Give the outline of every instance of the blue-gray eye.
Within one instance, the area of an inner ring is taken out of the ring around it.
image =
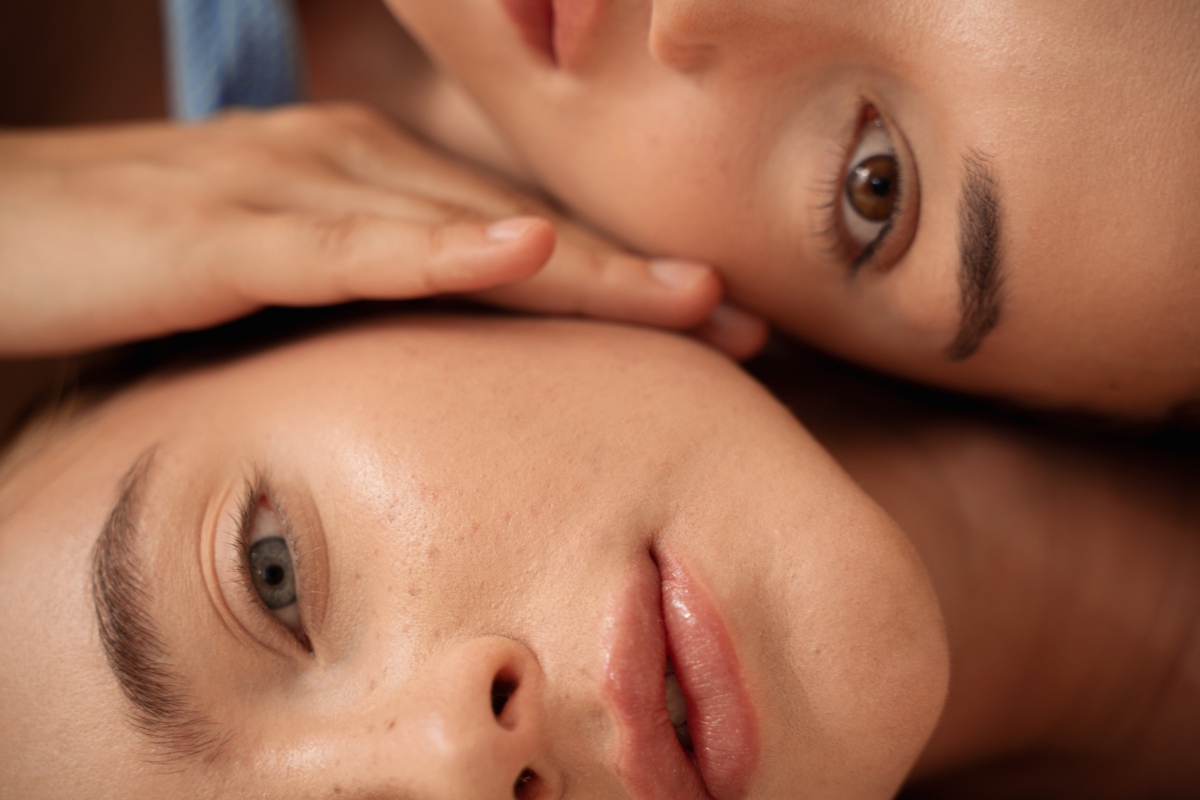
[[[255,590],[268,609],[275,610],[282,609],[296,602],[296,584],[293,562],[286,540],[277,536],[258,540],[249,549],[249,567]]]

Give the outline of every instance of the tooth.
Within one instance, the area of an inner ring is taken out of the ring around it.
[[[693,752],[693,747],[690,730],[687,724],[687,715],[686,702],[673,668],[673,664],[668,660],[665,676],[665,685],[666,707],[677,738],[683,748],[689,752]]]

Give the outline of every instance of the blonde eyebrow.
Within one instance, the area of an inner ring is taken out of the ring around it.
[[[187,760],[212,761],[223,748],[229,735],[221,736],[214,724],[195,711],[184,682],[171,668],[169,655],[151,611],[150,594],[143,576],[140,545],[142,495],[154,458],[152,449],[142,454],[123,478],[117,500],[100,533],[93,552],[92,595],[104,654],[125,698],[131,703],[130,723],[152,746],[151,761],[171,763]]]

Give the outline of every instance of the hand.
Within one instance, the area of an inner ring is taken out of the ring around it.
[[[220,323],[268,305],[318,305],[362,298],[400,299],[447,292],[470,292],[528,279],[550,260],[546,271],[495,299],[518,308],[586,313],[677,328],[690,328],[710,315],[721,294],[716,276],[707,268],[675,262],[649,262],[624,254],[515,190],[476,174],[423,147],[374,114],[351,106],[302,106],[264,113],[237,112],[203,125],[183,127],[163,123],[61,132],[0,134],[0,354],[23,356],[67,352]]]

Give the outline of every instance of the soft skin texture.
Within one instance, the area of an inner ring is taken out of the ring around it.
[[[831,4],[790,0],[564,0],[556,4],[561,29],[596,11],[595,19],[555,61],[527,45],[498,0],[389,0],[389,6],[437,63],[476,99],[513,154],[496,164],[522,163],[526,173],[584,217],[643,251],[691,257],[719,265],[733,300],[830,351],[888,371],[958,389],[1000,395],[1030,404],[1079,407],[1138,416],[1161,416],[1200,398],[1200,328],[1193,319],[1200,300],[1200,196],[1194,191],[1200,168],[1200,7],[1190,0],[942,3],[881,0]],[[837,194],[863,101],[878,109],[901,166],[903,197],[892,234],[870,262],[851,277],[830,203]],[[969,358],[949,358],[959,321],[959,223],[969,159],[987,166],[1000,206],[998,247],[1003,262],[998,323]],[[453,146],[455,127],[431,121],[428,130]]]
[[[0,793],[7,797],[331,797],[506,797],[525,768],[538,774],[526,797],[627,797],[613,766],[621,734],[600,690],[611,621],[630,575],[668,551],[706,592],[730,632],[763,743],[747,798],[777,798],[805,786],[807,797],[886,798],[896,790],[937,722],[947,684],[947,651],[939,609],[921,561],[900,531],[766,393],[718,356],[678,338],[599,325],[434,319],[396,322],[324,335],[233,362],[136,386],[83,417],[21,466],[0,495]],[[138,542],[151,609],[192,708],[221,747],[199,759],[172,759],[129,727],[129,708],[100,649],[89,583],[92,549],[124,476],[149,451]],[[312,648],[311,655],[233,580],[239,549],[230,545],[241,487],[256,475],[265,476],[269,497],[292,524],[300,574],[300,615]],[[493,717],[488,690],[497,675],[517,685],[499,721]]]
[[[378,0],[301,4],[305,33],[313,36],[310,99],[340,100],[253,113],[232,111],[196,125],[144,121],[164,116],[162,34],[156,0],[66,0],[49,10],[38,0],[13,0],[0,7],[0,280],[0,357],[26,357],[85,352],[98,347],[218,324],[269,305],[315,305],[369,298],[390,299],[504,288],[476,296],[488,302],[538,312],[582,315],[688,331],[736,358],[762,347],[765,322],[722,301],[722,283],[710,266],[678,259],[649,260],[617,246],[557,212],[529,182],[519,189],[414,138],[378,112],[394,111],[394,96],[423,107],[420,119],[445,118],[445,105],[421,91],[423,57]],[[457,125],[458,139],[475,140],[471,124]],[[461,108],[462,93],[446,94],[452,108]]]
[[[918,392],[792,350],[754,361],[753,368],[862,487],[901,525],[921,554],[935,586],[946,621],[952,664],[950,689],[942,719],[913,772],[903,800],[942,798],[1088,798],[1094,800],[1197,797],[1200,787],[1200,609],[1200,448],[1172,436],[1174,457],[1128,440],[1066,434],[949,406],[945,398]]]

